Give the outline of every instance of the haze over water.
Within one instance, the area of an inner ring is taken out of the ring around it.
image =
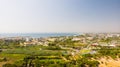
[[[35,38],[46,37],[50,37],[63,36],[68,36],[79,35],[76,33],[2,33],[4,34],[0,34],[0,37],[16,37],[20,36],[25,37],[31,37]]]

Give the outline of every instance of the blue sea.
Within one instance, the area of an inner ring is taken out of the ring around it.
[[[50,37],[63,36],[68,36],[79,35],[75,33],[2,33],[1,32],[0,37],[18,37],[16,36],[29,37],[37,38],[44,37]]]

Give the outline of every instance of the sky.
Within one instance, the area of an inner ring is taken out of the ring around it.
[[[27,33],[47,32],[86,32],[120,32],[120,0],[0,0],[0,33]]]

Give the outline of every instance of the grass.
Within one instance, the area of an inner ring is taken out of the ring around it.
[[[80,49],[80,54],[85,54],[90,53],[90,49],[82,49],[81,51]]]
[[[0,58],[6,58],[7,60],[8,61],[4,61],[0,62],[0,67],[3,67],[1,66],[7,63],[13,64],[15,62],[23,59],[26,55],[22,54],[8,54],[2,53],[1,55],[0,53]]]
[[[12,60],[14,61],[22,59],[27,55],[21,54],[8,54],[2,53],[1,55],[0,53],[0,58],[3,58],[5,57],[9,60],[7,61]]]

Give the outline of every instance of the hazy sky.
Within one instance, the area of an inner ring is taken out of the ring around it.
[[[3,33],[17,33],[34,32],[120,32],[120,0],[0,0],[0,32]]]

